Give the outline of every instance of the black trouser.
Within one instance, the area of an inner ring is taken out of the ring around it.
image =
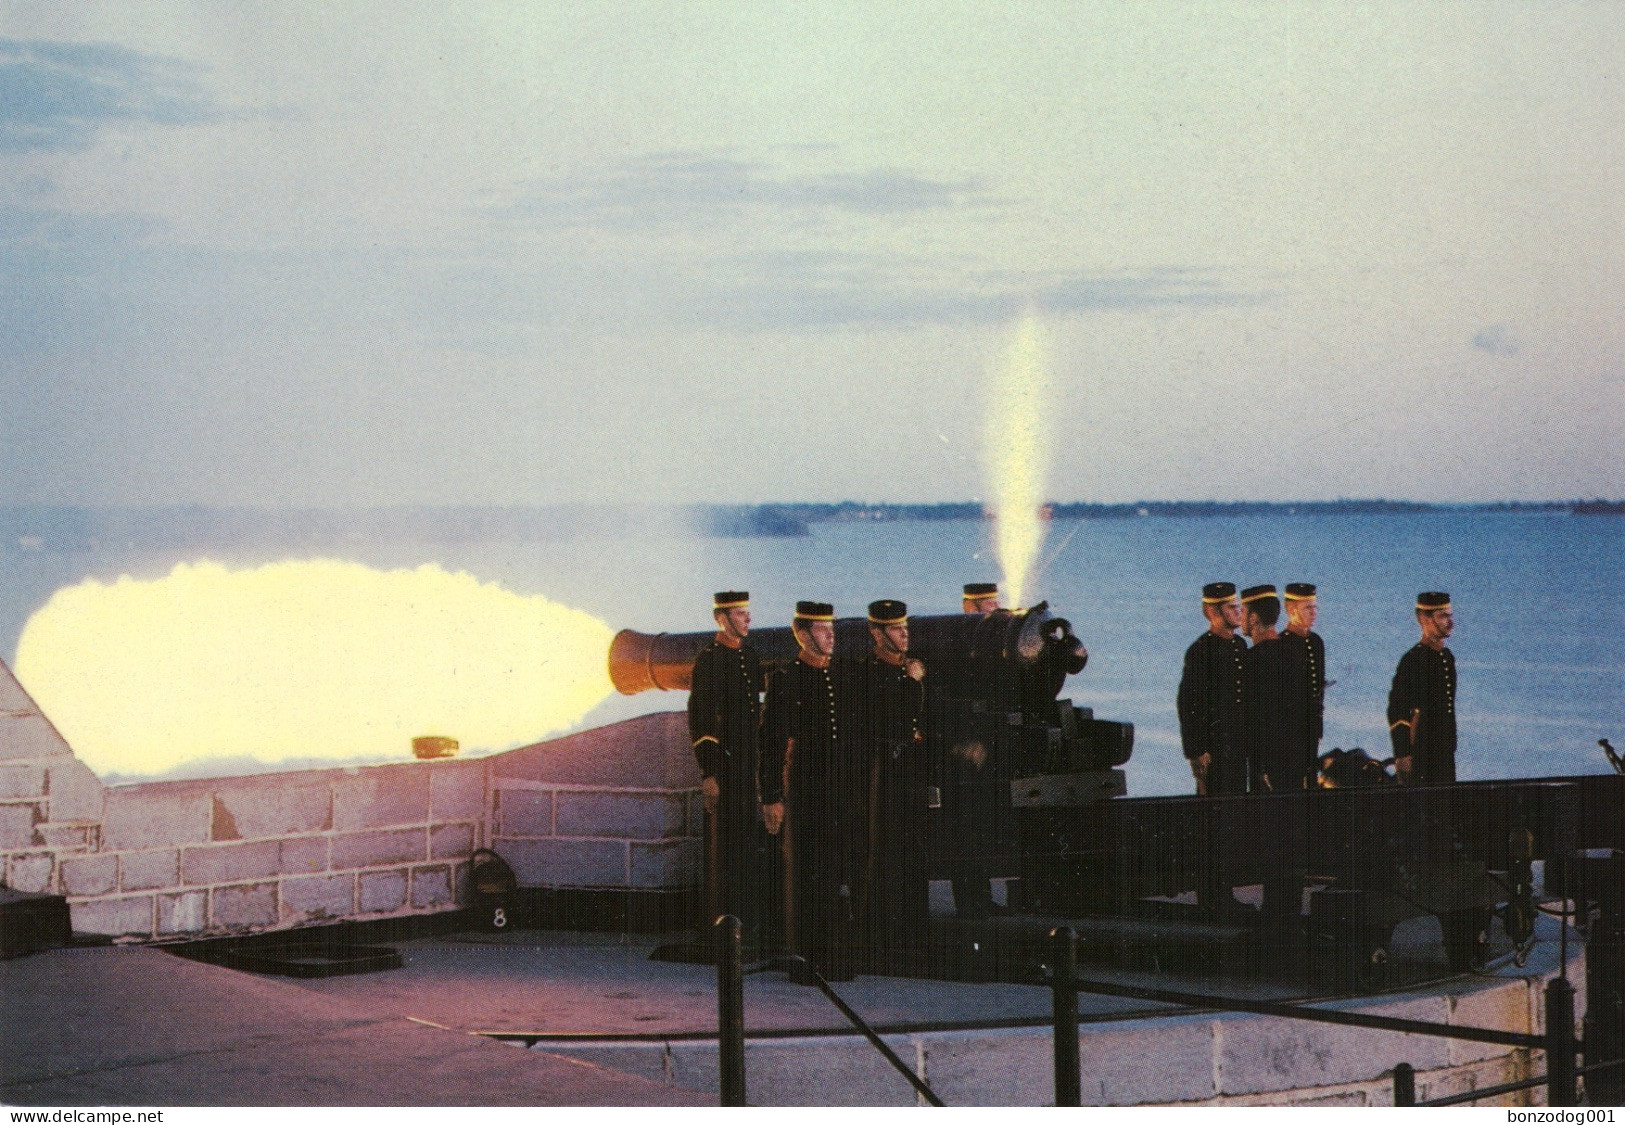
[[[1207,796],[1245,795],[1249,790],[1249,764],[1245,755],[1238,751],[1226,751],[1212,754],[1207,773]]]
[[[1238,750],[1222,749],[1211,754],[1206,776],[1206,796],[1213,797],[1246,795],[1249,787],[1249,763],[1245,755]],[[1234,901],[1233,888],[1224,883],[1218,856],[1223,842],[1219,837],[1216,819],[1213,834],[1206,843],[1209,859],[1200,876],[1196,891],[1198,903],[1210,918],[1219,919]]]
[[[850,979],[855,971],[855,950],[857,934],[856,900],[860,873],[852,834],[853,826],[805,812],[798,814],[792,805],[781,830],[785,864],[786,939],[791,953],[800,955],[815,970],[829,980]]]
[[[917,962],[927,943],[929,923],[927,785],[909,780],[880,786],[871,820],[871,844],[867,861],[864,895],[866,943],[880,963],[906,971]]]
[[[986,917],[992,910],[991,882],[998,815],[998,783],[990,761],[980,768],[957,756],[950,756],[948,783],[943,794],[945,818],[951,830],[950,872],[956,913],[962,917]]]
[[[1429,785],[1455,783],[1455,771],[1454,748],[1437,749],[1432,747],[1419,747],[1414,750],[1413,769],[1410,784]]]
[[[742,920],[747,940],[766,947],[779,945],[782,916],[779,904],[781,879],[776,841],[767,834],[753,796],[749,803],[719,800],[716,812],[706,814],[706,928],[720,916],[728,913]],[[731,795],[724,789],[723,799]]]
[[[1265,925],[1284,938],[1295,934],[1302,911],[1302,900],[1306,870],[1302,848],[1305,842],[1299,832],[1287,832],[1281,839],[1281,849],[1275,857],[1276,867],[1263,881],[1262,915]],[[1271,786],[1270,792],[1279,793],[1299,792],[1308,788],[1312,772],[1295,762],[1287,766],[1279,766],[1269,771]]]

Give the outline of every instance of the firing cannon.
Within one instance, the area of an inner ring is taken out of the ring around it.
[[[977,741],[1015,776],[1110,770],[1125,763],[1132,753],[1133,725],[1095,720],[1091,711],[1057,698],[1067,676],[1083,670],[1089,654],[1069,623],[1042,603],[1027,610],[999,610],[987,615],[957,614],[909,618],[910,654],[925,661],[928,681],[947,717],[938,733],[948,747]],[[609,677],[618,691],[629,695],[648,690],[688,690],[694,659],[714,633],[646,634],[627,629],[615,635],[608,653]],[[765,670],[781,669],[795,659],[799,648],[791,628],[752,629],[749,641],[760,653]],[[866,619],[849,618],[836,621],[836,657],[859,659],[873,649]]]

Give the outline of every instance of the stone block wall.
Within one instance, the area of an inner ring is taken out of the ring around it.
[[[513,865],[522,887],[675,890],[699,880],[699,781],[681,713],[651,715],[481,759],[424,761],[222,778],[105,786],[79,762],[4,665],[0,663],[0,874],[13,889],[66,895],[77,932],[151,939],[225,934],[452,910],[463,901],[469,856],[477,847],[492,846]]]
[[[628,739],[622,723],[492,758],[491,847],[511,863],[521,886],[582,886],[652,890],[691,886],[699,883],[703,813],[698,792],[698,773],[687,741],[685,717],[675,712],[631,720],[640,733]]]
[[[77,885],[98,886],[105,881],[105,860],[99,868],[91,861],[99,850],[105,788],[97,777],[73,756],[70,747],[6,668],[0,662],[0,881],[11,888],[31,892],[57,892],[65,870]]]
[[[429,761],[366,767],[108,787],[98,852],[61,861],[59,892],[68,895],[76,931],[164,938],[290,927],[342,919],[453,909],[457,905],[458,873],[482,836],[486,802],[483,762]]]

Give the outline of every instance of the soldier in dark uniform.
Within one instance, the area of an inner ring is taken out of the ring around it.
[[[859,664],[858,686],[864,738],[869,750],[868,803],[868,847],[862,900],[869,945],[880,961],[904,972],[918,966],[925,947],[929,918],[927,854],[924,845],[928,828],[927,811],[934,778],[927,752],[925,666],[908,655],[909,636],[906,604],[895,600],[878,600],[868,606],[868,619],[875,650]]]
[[[980,741],[970,741],[946,748],[945,779],[943,794],[945,820],[950,830],[953,855],[951,882],[956,915],[963,918],[985,918],[994,912],[990,873],[999,813],[998,786],[995,765],[989,761],[989,747]],[[1000,610],[997,583],[973,582],[962,586],[962,606],[964,614],[985,617]],[[970,685],[944,684],[944,691],[965,698],[974,697]]]
[[[1453,632],[1454,620],[1450,596],[1446,592],[1432,591],[1418,594],[1415,611],[1421,640],[1403,655],[1393,677],[1387,709],[1397,780],[1406,785],[1434,785],[1454,783],[1457,734],[1455,703],[1457,681],[1454,655],[1445,644]],[[1452,965],[1482,966],[1492,912],[1484,907],[1441,912],[1439,920]]]
[[[706,816],[706,888],[707,924],[722,914],[733,914],[745,924],[747,934],[759,942],[778,932],[769,890],[775,881],[766,866],[771,859],[757,792],[758,742],[763,675],[759,655],[747,640],[751,621],[748,592],[726,591],[715,594],[713,613],[719,628],[715,639],[699,652],[694,662],[688,706],[689,735],[702,776],[701,789]]]
[[[1317,764],[1309,745],[1311,693],[1307,665],[1282,638],[1277,628],[1281,604],[1274,585],[1252,587],[1242,593],[1246,630],[1253,643],[1243,662],[1243,715],[1244,745],[1259,784],[1256,791],[1285,792],[1306,789]]]
[[[1311,784],[1318,764],[1320,742],[1324,730],[1325,652],[1323,638],[1312,630],[1318,614],[1316,586],[1308,583],[1288,583],[1285,588],[1286,628],[1281,635],[1281,640],[1302,672],[1308,693],[1303,720],[1307,725],[1302,734],[1306,740]]]
[[[1248,793],[1249,770],[1242,737],[1242,677],[1247,644],[1235,631],[1242,624],[1243,610],[1233,582],[1213,582],[1202,587],[1202,612],[1210,627],[1186,651],[1176,700],[1183,748],[1200,796],[1234,796]],[[1213,919],[1238,907],[1225,876],[1218,821],[1214,819],[1197,888],[1198,902]]]
[[[990,582],[966,583],[962,589],[963,613],[985,615],[1000,608],[997,584]]]
[[[1282,793],[1305,788],[1314,766],[1306,747],[1308,685],[1303,666],[1293,659],[1277,630],[1281,604],[1274,585],[1259,585],[1241,591],[1245,628],[1252,643],[1243,660],[1243,744],[1260,784],[1256,791]],[[1277,941],[1289,943],[1300,916],[1305,861],[1289,839],[1282,839],[1274,871],[1264,878],[1262,916]]]
[[[1198,795],[1239,795],[1247,793],[1248,765],[1242,743],[1242,668],[1248,644],[1235,632],[1242,622],[1243,610],[1232,582],[1214,582],[1202,587],[1202,610],[1210,628],[1187,648],[1176,700],[1184,755],[1190,764]]]
[[[1420,641],[1401,658],[1393,678],[1387,708],[1397,778],[1404,784],[1437,784],[1454,782],[1457,734],[1455,710],[1456,672],[1454,656],[1445,643],[1453,631],[1453,613],[1448,593],[1426,591],[1417,597],[1416,615],[1421,631]]]
[[[853,728],[850,667],[835,658],[834,609],[826,603],[798,602],[792,627],[800,647],[797,659],[768,679],[758,779],[767,831],[781,835],[786,877],[786,940],[790,950],[828,980],[851,980],[857,920],[855,908],[866,842],[864,802],[867,774],[861,738]],[[814,983],[798,966],[790,975],[797,983]]]

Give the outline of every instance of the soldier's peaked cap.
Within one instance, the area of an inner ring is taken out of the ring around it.
[[[797,620],[817,622],[822,621],[833,622],[835,618],[834,606],[830,604],[811,601],[797,601],[795,615]]]
[[[907,619],[907,607],[904,602],[890,599],[882,599],[870,603],[868,607],[868,620],[875,625],[887,626],[905,623]]]
[[[749,607],[749,593],[744,591],[722,591],[714,594],[714,610],[722,610]]]
[[[1434,611],[1451,608],[1450,596],[1447,592],[1423,592],[1418,595],[1416,608],[1421,611]]]
[[[996,596],[998,592],[997,584],[992,582],[976,582],[964,584],[963,589],[963,597],[968,598],[978,598],[992,596]]]
[[[1287,600],[1316,600],[1316,587],[1313,583],[1299,583],[1288,583],[1285,588],[1285,595]]]
[[[1245,603],[1249,603],[1267,598],[1277,598],[1276,588],[1272,583],[1245,588],[1241,593],[1241,600]]]
[[[1234,598],[1237,592],[1236,584],[1229,582],[1214,582],[1203,585],[1202,591],[1203,601],[1207,604],[1216,604],[1226,602]]]

